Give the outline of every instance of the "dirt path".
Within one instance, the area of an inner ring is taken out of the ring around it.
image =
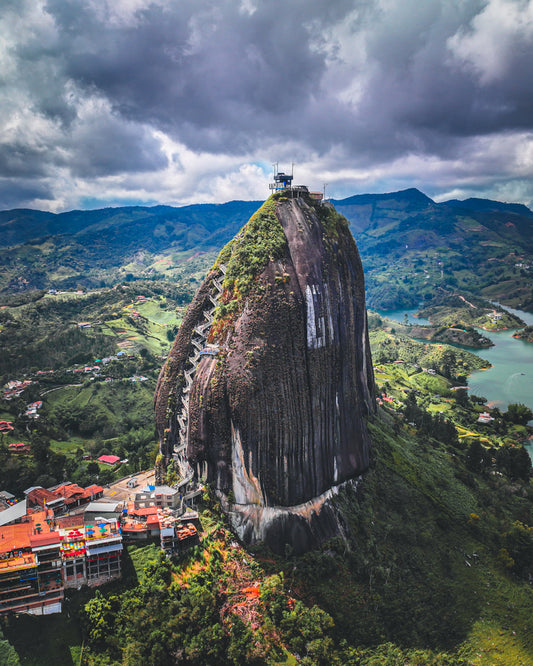
[[[465,299],[463,296],[459,295],[459,298],[464,302],[470,306],[471,308],[476,309],[477,309],[477,306],[474,305]]]
[[[78,388],[83,386],[83,384],[72,384],[70,385],[62,385],[45,391],[40,393],[40,397],[41,397],[51,392],[66,388],[74,388],[74,387]]]

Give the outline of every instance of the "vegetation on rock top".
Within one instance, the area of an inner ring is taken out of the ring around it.
[[[282,258],[287,253],[287,242],[282,228],[276,214],[277,195],[272,195],[253,215],[237,236],[224,247],[218,256],[214,268],[223,263],[226,267],[223,283],[223,292],[220,298],[220,303],[215,311],[210,340],[218,340],[242,309],[245,300],[252,292],[255,280],[268,263]]]

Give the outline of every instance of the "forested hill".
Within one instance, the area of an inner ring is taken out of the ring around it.
[[[523,205],[479,199],[438,203],[414,188],[394,193],[357,195],[333,202],[338,211],[347,217],[359,248],[365,269],[368,305],[380,308],[413,307],[438,293],[450,295],[457,292],[479,296],[533,312],[533,212]],[[176,208],[168,206],[111,208],[89,211],[74,211],[58,214],[29,210],[0,211],[0,261],[4,269],[0,275],[0,293],[47,288],[98,287],[125,279],[173,277],[172,270],[178,270],[183,278],[193,274],[200,280],[218,250],[238,231],[260,205],[260,201],[234,201],[223,204],[198,204]]]
[[[433,247],[429,232],[439,234],[441,240],[448,238],[457,242],[473,240],[498,240],[508,243],[517,243],[517,249],[533,251],[533,212],[523,204],[506,203],[483,199],[470,198],[464,201],[454,200],[437,203],[416,189],[412,188],[403,191],[385,194],[373,194],[357,195],[341,200],[331,200],[337,210],[347,217],[354,232],[377,238],[387,234],[387,240],[411,233],[411,240],[420,247]],[[426,232],[424,236],[413,237],[412,232],[417,231]]]
[[[233,201],[223,204],[197,204],[180,207],[163,206],[145,207],[113,207],[89,211],[76,210],[58,214],[28,209],[20,209],[0,211],[0,247],[12,246],[38,239],[58,235],[91,241],[100,236],[110,240],[120,235],[122,241],[144,243],[151,237],[165,239],[166,244],[182,236],[183,232],[191,234],[197,245],[214,234],[213,243],[225,242],[226,235],[232,235],[235,231],[226,230],[228,226],[239,228],[262,203],[258,201]]]
[[[362,256],[366,276],[367,298],[370,305],[378,308],[415,307],[421,300],[434,298],[435,294],[449,296],[456,292],[471,294],[533,312],[533,212],[521,204],[510,204],[481,199],[436,203],[415,188],[399,192],[374,195],[359,195],[333,202],[338,211],[348,218]]]
[[[189,278],[198,271],[201,277],[210,259],[206,259],[205,266],[201,257],[207,253],[216,253],[244,224],[261,203],[252,201],[234,201],[223,204],[199,204],[177,208],[168,206],[111,208],[89,211],[74,211],[58,214],[29,210],[0,211],[0,263],[4,269],[0,272],[0,294],[39,289],[93,288],[113,284],[120,280],[143,278],[176,278],[175,270]]]

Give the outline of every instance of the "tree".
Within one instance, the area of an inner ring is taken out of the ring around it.
[[[118,599],[115,595],[106,599],[98,589],[94,597],[84,606],[84,612],[88,627],[88,634],[90,642],[96,645],[105,643],[106,639],[113,634],[113,630],[116,612],[119,606]]]
[[[526,425],[533,417],[533,411],[525,405],[520,403],[513,403],[508,405],[507,412],[504,413],[504,418],[508,421],[520,425]]]
[[[468,395],[466,389],[459,389],[455,391],[455,397],[456,403],[460,406],[464,407],[468,406],[469,400]]]
[[[511,456],[510,452],[511,448],[509,445],[503,445],[497,449],[495,456],[496,465],[497,469],[508,476],[510,476],[511,470]]]
[[[55,478],[48,474],[43,474],[39,476],[35,481],[35,485],[40,487],[47,488],[56,485],[56,478]]]
[[[473,472],[480,473],[490,462],[490,456],[483,446],[481,444],[478,439],[474,439],[470,445],[466,453],[465,462],[468,469]]]
[[[442,353],[440,363],[440,367],[439,371],[444,377],[451,378],[453,373],[453,370],[457,364],[456,356],[454,352],[450,350],[446,350]]]
[[[99,476],[99,480],[100,484],[104,485],[108,484],[112,482],[114,478],[114,474],[112,469],[105,469],[100,472]]]
[[[404,417],[407,422],[413,422],[416,424],[419,420],[421,416],[422,410],[417,404],[416,394],[412,390],[407,396],[404,407]]]
[[[527,525],[519,521],[515,521],[508,532],[503,535],[503,545],[514,562],[512,569],[517,574],[526,576],[533,573],[533,527]]]
[[[3,634],[0,628],[0,663],[3,666],[20,666],[20,661],[15,649],[9,642],[7,639],[6,641]]]
[[[532,464],[531,459],[527,451],[524,447],[521,446],[517,447],[510,448],[510,462],[509,475],[513,481],[521,480],[527,482],[531,476]]]
[[[88,463],[87,468],[87,472],[92,476],[98,476],[100,472],[100,467],[98,463],[94,461],[92,461]]]

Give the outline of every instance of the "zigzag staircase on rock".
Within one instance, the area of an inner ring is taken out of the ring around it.
[[[186,482],[194,476],[194,471],[188,462],[186,454],[188,437],[189,411],[189,400],[191,388],[198,365],[203,355],[212,355],[219,351],[217,347],[207,345],[207,340],[213,320],[213,316],[223,290],[222,284],[219,278],[223,276],[226,271],[226,267],[220,263],[219,267],[222,276],[217,276],[212,278],[212,284],[215,289],[215,294],[210,292],[209,296],[212,306],[203,312],[203,322],[195,326],[191,340],[194,350],[188,359],[184,373],[185,384],[181,393],[181,409],[177,417],[177,421],[179,425],[179,445],[174,451],[173,456],[174,462],[182,477]],[[197,470],[198,478],[205,477],[207,470]],[[178,397],[178,405],[180,401]]]

